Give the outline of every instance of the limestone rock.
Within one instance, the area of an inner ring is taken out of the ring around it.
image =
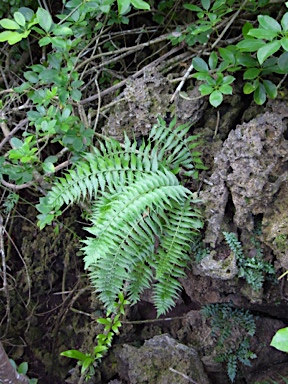
[[[163,334],[146,341],[143,346],[139,348],[129,345],[124,345],[122,349],[117,351],[118,358],[122,363],[123,370],[120,375],[129,380],[129,384],[142,384],[146,383],[161,384],[188,384],[187,376],[199,384],[208,384],[210,383],[203,369],[203,365],[195,349],[184,345],[175,340],[167,334]]]
[[[272,202],[280,187],[287,177],[286,164],[288,153],[288,142],[283,135],[287,128],[283,118],[288,115],[288,109],[286,106],[286,115],[282,115],[276,112],[267,112],[246,123],[238,125],[236,129],[230,132],[222,148],[214,158],[214,169],[209,181],[211,185],[200,195],[206,208],[206,216],[208,220],[208,226],[204,240],[214,248],[221,231],[226,207],[230,195],[235,208],[234,223],[238,228],[252,231],[254,224],[254,215],[263,214]]]

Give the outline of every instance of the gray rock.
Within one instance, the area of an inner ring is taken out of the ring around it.
[[[163,334],[146,341],[142,347],[138,348],[128,345],[124,345],[122,349],[116,352],[117,357],[120,361],[122,368],[122,372],[120,372],[120,376],[129,380],[129,384],[186,384],[190,382],[196,384],[210,384],[208,378],[204,371],[202,363],[195,349],[180,343],[167,334]]]

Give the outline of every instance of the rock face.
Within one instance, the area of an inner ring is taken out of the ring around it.
[[[287,129],[284,119],[288,114],[287,106],[284,115],[275,111],[265,113],[231,131],[218,154],[215,156],[213,172],[209,181],[211,185],[200,195],[204,202],[208,224],[205,241],[214,247],[223,228],[223,220],[229,196],[231,197],[235,210],[233,221],[238,228],[252,231],[254,226],[254,215],[264,214],[278,192],[281,186],[288,176],[287,168],[288,142],[283,135]]]
[[[187,92],[189,98],[185,99],[181,98],[171,105],[170,100],[174,90],[169,81],[153,68],[149,71],[145,72],[143,76],[127,82],[124,92],[118,97],[118,101],[116,105],[109,115],[108,122],[103,128],[102,133],[119,141],[123,141],[124,131],[130,139],[148,135],[153,125],[157,122],[157,118],[160,114],[164,118],[168,113],[177,116],[177,122],[181,124],[188,122],[192,124],[199,120],[203,114],[203,108],[204,102],[203,98],[199,98],[199,91],[195,88],[191,91]]]
[[[145,384],[149,383],[158,384],[187,384],[187,382],[195,382],[198,384],[208,384],[210,383],[203,369],[203,365],[195,349],[184,345],[175,340],[167,334],[163,334],[146,341],[142,347],[138,348],[128,345],[124,345],[122,349],[116,352],[117,357],[120,361],[119,366],[123,367],[120,373],[121,378],[128,380],[129,384]]]

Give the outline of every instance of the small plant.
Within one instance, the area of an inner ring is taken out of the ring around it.
[[[9,359],[11,364],[13,367],[18,373],[23,375],[27,375],[28,369],[28,363],[26,362],[21,363],[18,367],[17,365],[13,359]],[[36,384],[38,383],[38,379],[34,378],[30,379],[27,380],[29,380],[29,384]]]
[[[223,99],[223,95],[232,95],[232,88],[230,84],[236,79],[230,75],[224,76],[223,71],[227,69],[228,64],[224,62],[217,68],[218,61],[218,57],[216,53],[212,52],[208,61],[209,67],[204,60],[199,57],[194,58],[192,61],[194,68],[197,72],[192,76],[199,80],[206,81],[199,86],[199,90],[202,96],[209,95],[209,101],[212,106],[217,107],[222,103]]]
[[[253,316],[247,311],[233,308],[230,304],[210,304],[202,307],[202,313],[205,318],[210,320],[212,329],[212,337],[217,338],[217,347],[216,345],[217,354],[214,361],[216,361],[227,364],[227,372],[232,383],[235,379],[237,372],[238,361],[245,365],[249,366],[251,365],[250,360],[256,358],[256,355],[250,351],[250,338],[255,334],[256,326]]]
[[[210,254],[211,250],[207,247],[205,245],[202,240],[202,237],[200,236],[196,236],[192,244],[191,245],[191,252],[196,263],[198,263],[204,258]]]
[[[97,322],[104,325],[104,333],[97,335],[97,346],[95,346],[92,353],[83,353],[77,350],[68,350],[61,353],[60,355],[78,360],[78,363],[81,367],[81,375],[85,376],[87,380],[92,377],[95,373],[95,366],[102,358],[106,353],[110,347],[111,347],[114,335],[119,335],[119,328],[121,327],[120,316],[124,314],[124,306],[130,303],[124,299],[123,293],[119,293],[118,296],[119,301],[114,303],[114,308],[112,313],[108,312],[105,318],[101,318],[97,319]]]
[[[226,242],[230,248],[232,252],[234,252],[237,261],[237,265],[239,269],[238,276],[244,278],[247,282],[255,291],[259,291],[263,286],[265,274],[275,275],[275,271],[273,267],[270,263],[263,260],[263,256],[259,242],[258,244],[258,251],[256,257],[246,257],[243,251],[242,244],[238,240],[237,235],[234,233],[223,232],[224,237]]]

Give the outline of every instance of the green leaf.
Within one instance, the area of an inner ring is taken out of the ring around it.
[[[46,37],[41,38],[38,43],[39,43],[39,46],[42,47],[47,45],[51,43],[51,38],[48,36],[44,36]]]
[[[87,355],[77,350],[68,350],[60,353],[61,356],[63,356],[76,359],[80,361],[85,361],[87,359]]]
[[[274,335],[270,344],[273,347],[281,351],[288,353],[288,327],[284,328],[283,328],[277,331],[275,335]]]
[[[242,33],[244,38],[246,38],[249,31],[249,30],[253,28],[253,26],[250,22],[246,22],[242,28]]]
[[[217,66],[218,61],[218,57],[216,52],[212,52],[209,57],[208,64],[209,62],[209,66],[211,70],[215,70]]]
[[[26,375],[26,374],[28,370],[28,363],[26,362],[22,362],[19,366],[17,370],[17,372],[21,374]]]
[[[219,52],[220,54],[223,59],[224,60],[230,63],[234,64],[235,62],[235,57],[234,53],[230,50],[226,48],[219,48]]]
[[[49,12],[46,10],[42,8],[38,8],[37,12],[36,13],[38,22],[42,29],[43,28],[47,34],[50,30],[53,23],[52,18]]]
[[[278,33],[281,32],[281,27],[279,23],[273,18],[269,16],[265,15],[259,15],[258,17],[258,21],[262,28],[267,29],[265,30],[273,31]]]
[[[266,99],[266,92],[264,87],[263,84],[260,83],[259,85],[254,92],[254,94],[253,98],[255,102],[259,105],[261,105],[265,103]]]
[[[70,28],[66,26],[60,25],[58,25],[53,28],[53,34],[57,36],[61,35],[64,36],[68,36],[73,35],[73,30]]]
[[[81,91],[77,90],[78,89],[73,89],[70,94],[72,99],[77,102],[79,102],[81,99],[82,95]]]
[[[210,94],[209,99],[210,104],[216,108],[217,107],[221,104],[223,100],[223,96],[221,92],[219,90],[215,90]]]
[[[286,70],[287,72],[288,66],[288,52],[284,52],[278,59],[278,65],[281,70],[285,71]]]
[[[15,12],[14,15],[13,15],[16,22],[17,23],[21,26],[24,27],[26,23],[26,22],[25,18],[23,14],[19,12]]]
[[[117,0],[118,8],[118,12],[121,16],[122,15],[126,14],[129,9],[130,5],[130,0]]]
[[[131,3],[135,8],[140,9],[146,10],[150,10],[150,6],[146,1],[140,0],[131,0]]]
[[[205,96],[212,93],[214,89],[213,87],[207,84],[202,84],[199,86],[199,90],[202,96]]]
[[[202,9],[199,7],[195,5],[191,4],[184,4],[183,7],[189,10],[197,12],[202,12]]]
[[[210,0],[201,0],[201,3],[203,7],[205,10],[209,10],[210,6]]]
[[[263,84],[266,92],[269,98],[275,99],[277,95],[277,88],[275,84],[269,80],[263,80]]]
[[[45,161],[46,162],[42,163],[42,167],[45,173],[54,173],[55,169],[55,165],[54,167],[53,163],[49,162],[45,160]]]
[[[244,80],[251,80],[257,78],[261,72],[262,71],[258,68],[250,68],[244,72],[243,77]]]
[[[278,33],[271,30],[268,30],[259,28],[257,29],[250,29],[249,33],[248,31],[248,36],[250,36],[254,37],[258,39],[262,39],[271,40],[275,39],[277,37]]]
[[[13,20],[12,20],[5,18],[0,20],[0,25],[5,29],[17,30],[20,29],[20,25]]]
[[[268,57],[272,55],[279,50],[279,49],[281,45],[281,41],[279,40],[275,40],[277,41],[273,41],[266,44],[257,51],[257,57],[260,64],[261,65]]]
[[[17,149],[22,147],[24,143],[22,143],[24,142],[16,137],[12,137],[10,142],[13,148]]]
[[[264,41],[252,38],[248,38],[244,40],[243,40],[236,44],[236,47],[241,50],[239,51],[246,52],[254,52],[256,51],[264,45],[265,45]]]
[[[251,57],[252,56],[244,53],[239,56],[237,56],[237,63],[243,66],[248,67],[254,67],[258,65],[258,61]]]
[[[29,22],[33,18],[34,14],[33,10],[29,8],[25,7],[20,7],[22,8],[19,8],[18,12],[19,12],[24,16],[26,21]]]
[[[288,30],[288,12],[286,12],[282,18],[281,20],[281,24],[284,32],[287,32]]]
[[[230,85],[226,84],[224,84],[220,86],[219,91],[223,94],[228,95],[232,95],[233,91],[233,89]]]
[[[192,61],[194,69],[199,72],[209,72],[209,69],[207,64],[202,58],[198,57],[195,58],[194,57]]]
[[[236,78],[230,75],[227,76],[225,76],[222,81],[222,84],[231,84],[235,79]]]
[[[281,44],[283,48],[287,53],[288,49],[288,37],[285,37],[281,39]]]

